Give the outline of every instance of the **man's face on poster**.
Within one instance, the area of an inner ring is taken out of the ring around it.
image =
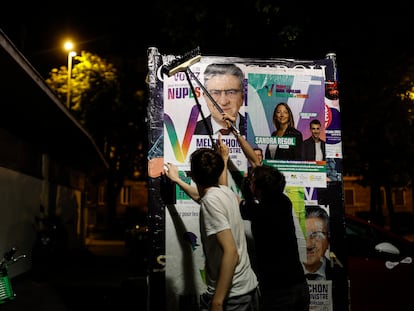
[[[317,270],[322,264],[322,260],[329,246],[327,227],[321,219],[317,217],[306,218],[306,245],[307,261],[305,264],[308,270],[313,272]]]
[[[240,109],[243,104],[243,97],[244,99],[243,91],[240,84],[240,80],[236,77],[232,75],[228,75],[218,75],[213,77],[207,81],[206,88],[207,90],[224,112],[236,118]],[[207,105],[212,116],[217,122],[222,122],[222,118],[221,114],[214,105],[207,95],[204,95]]]
[[[312,135],[315,140],[318,140],[320,138],[321,128],[319,124],[311,124],[310,128]]]

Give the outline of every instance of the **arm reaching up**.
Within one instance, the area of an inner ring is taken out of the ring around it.
[[[253,167],[259,166],[262,164],[261,163],[256,154],[254,150],[247,140],[244,137],[244,136],[234,131],[233,132],[234,136],[236,137],[246,157],[252,166]],[[230,116],[226,113],[222,113],[223,119],[230,121],[228,122],[229,127],[230,129],[230,123],[229,122],[234,122],[235,118],[231,116]]]
[[[221,138],[221,134],[218,135],[217,146],[217,150],[223,159],[224,163],[224,168],[222,173],[220,176],[219,180],[219,184],[226,185],[228,185],[228,168],[227,164],[228,164],[229,153],[229,149],[227,145],[223,143],[222,139]]]
[[[200,198],[200,196],[197,188],[188,184],[182,180],[180,179],[177,166],[169,162],[165,164],[165,168],[164,171],[165,175],[178,185],[185,193],[191,197],[194,201],[199,202]]]
[[[258,157],[249,143],[244,137],[245,136],[239,135],[241,136],[237,136],[237,139],[243,151],[243,152],[252,166],[253,167],[260,166],[261,164],[259,159],[258,158]]]

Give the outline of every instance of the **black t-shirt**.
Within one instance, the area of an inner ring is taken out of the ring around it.
[[[265,204],[251,198],[243,200],[240,204],[241,211],[243,219],[251,221],[251,227],[256,255],[258,276],[262,290],[281,288],[303,282],[305,277],[302,265],[300,261],[296,232],[293,217],[292,204],[290,200],[286,195],[282,194],[275,194],[271,200],[272,204]]]

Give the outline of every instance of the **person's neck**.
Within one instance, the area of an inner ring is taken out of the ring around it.
[[[284,124],[280,124],[278,130],[277,128],[277,133],[279,136],[283,136],[288,127],[288,124],[286,123]]]
[[[198,192],[200,196],[201,199],[207,192],[210,188],[215,187],[219,187],[218,183],[217,185],[211,186],[205,186],[197,185]]]

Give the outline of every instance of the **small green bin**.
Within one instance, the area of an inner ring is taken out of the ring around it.
[[[15,298],[15,295],[12,288],[8,273],[7,267],[4,267],[0,269],[0,304],[2,304],[6,302]]]

